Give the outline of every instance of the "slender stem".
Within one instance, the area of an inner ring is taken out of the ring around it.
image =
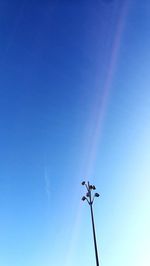
[[[91,191],[89,185],[90,187],[89,181],[88,184],[89,192],[90,206],[91,216],[92,224],[93,234],[94,242],[95,252],[96,262],[96,266],[99,266],[98,251],[97,249],[96,236],[95,228],[94,219],[93,211],[92,202],[93,204],[91,196]]]
[[[97,249],[96,236],[95,230],[94,219],[93,211],[92,204],[90,204],[91,216],[92,222],[93,234],[94,242],[95,252],[96,262],[96,266],[99,266],[98,251]]]

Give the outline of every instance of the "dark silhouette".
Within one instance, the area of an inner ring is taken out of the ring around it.
[[[96,262],[96,266],[99,266],[98,252],[97,248],[96,237],[95,226],[94,222],[93,207],[92,207],[94,200],[95,197],[99,197],[99,195],[100,194],[96,193],[92,196],[92,190],[94,190],[97,188],[93,185],[89,185],[91,184],[88,182],[86,183],[84,180],[82,183],[83,186],[84,184],[87,190],[86,196],[83,196],[82,199],[84,202],[86,199],[90,207],[91,214],[92,226],[93,232],[94,244],[95,252]]]

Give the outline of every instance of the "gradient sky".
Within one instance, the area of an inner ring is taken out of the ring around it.
[[[95,203],[94,210],[98,244],[101,266],[150,266],[150,119],[150,0],[81,0],[27,0],[21,1],[0,0],[0,211],[0,266],[72,266],[95,265],[95,261],[89,209],[87,205],[80,200],[86,191],[80,184],[83,179],[93,182],[101,196]]]

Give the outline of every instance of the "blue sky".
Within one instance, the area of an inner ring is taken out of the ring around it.
[[[83,179],[93,182],[101,196],[94,206],[97,237],[101,266],[112,266],[149,266],[150,262],[149,248],[150,242],[150,192],[150,78],[149,74],[150,64],[150,55],[149,51],[150,43],[150,4],[148,0],[142,1],[101,0],[97,1],[67,1],[30,0],[20,1],[2,0],[0,4],[0,137],[0,207],[1,211],[0,228],[0,264],[4,266],[39,266],[60,265],[69,266],[94,265],[95,263],[89,208],[81,202],[81,198],[85,191],[80,184]]]

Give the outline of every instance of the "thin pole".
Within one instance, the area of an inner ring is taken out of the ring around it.
[[[91,184],[88,182],[83,181],[82,184],[82,185],[86,187],[87,191],[86,196],[83,196],[82,199],[84,201],[86,200],[88,203],[90,207],[91,216],[92,224],[93,237],[94,241],[95,254],[96,260],[96,266],[99,266],[99,263],[98,252],[96,238],[95,226],[94,221],[93,206],[94,199],[95,197],[99,197],[99,194],[97,193],[94,194],[94,196],[92,196],[92,192],[90,192],[94,190],[97,188],[93,185],[89,185]]]
[[[89,203],[90,207],[91,215],[92,224],[93,234],[94,242],[95,252],[96,262],[96,266],[99,266],[98,252],[97,247],[96,236],[95,227],[94,220],[93,209],[92,205],[93,201],[92,203],[91,192],[91,191],[89,188],[89,193],[90,205]],[[89,186],[89,181],[88,183],[88,188]]]
[[[95,230],[94,219],[93,211],[92,204],[90,204],[91,216],[92,222],[93,234],[94,242],[95,252],[96,262],[96,266],[99,266],[98,251],[97,249],[96,236]]]

